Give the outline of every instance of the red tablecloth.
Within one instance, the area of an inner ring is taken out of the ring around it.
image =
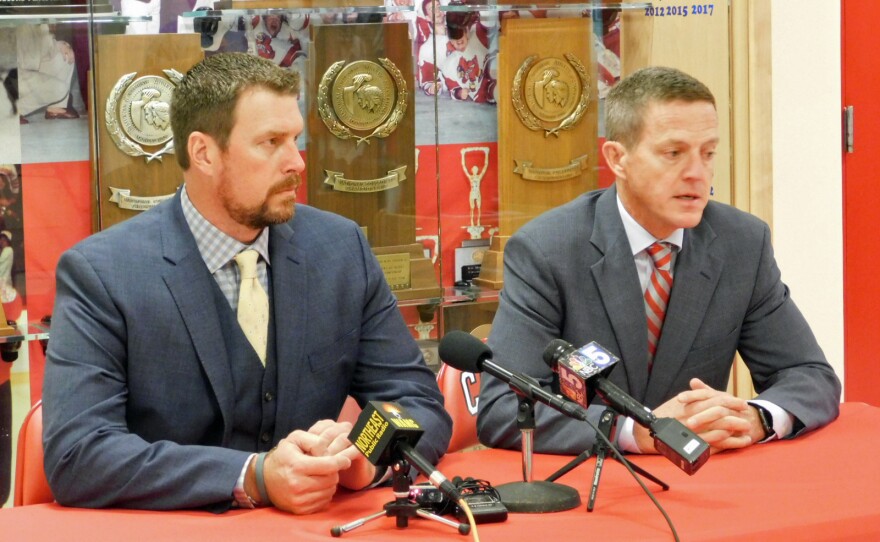
[[[647,484],[672,519],[682,541],[867,541],[880,540],[880,408],[853,402],[843,405],[840,419],[823,429],[793,441],[781,441],[714,456],[691,478],[660,456],[632,457],[638,465],[672,486],[665,493],[653,484]],[[51,504],[0,510],[0,541],[137,541],[150,542],[188,540],[225,541],[292,541],[329,540],[332,527],[375,512],[393,498],[388,488],[356,493],[340,492],[327,512],[299,518],[272,509],[233,511],[220,515],[203,512],[160,512],[70,509]],[[558,540],[598,541],[605,540],[626,541],[673,540],[670,530],[660,513],[619,462],[606,461],[594,512],[587,513],[584,506],[566,512],[550,514],[511,514],[505,523],[479,525],[481,541],[526,542]],[[454,454],[444,458],[439,468],[448,476],[473,476],[490,480],[494,485],[517,480],[521,475],[521,458],[518,452],[487,450]],[[342,536],[342,540],[359,541],[421,540],[469,541],[451,528],[432,521],[414,518],[406,529],[396,529],[394,519],[382,517]],[[578,489],[585,504],[595,461],[591,459],[559,480]],[[546,477],[568,461],[568,456],[535,456],[535,479]]]

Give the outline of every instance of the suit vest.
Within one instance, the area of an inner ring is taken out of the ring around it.
[[[277,370],[274,321],[274,304],[270,297],[270,312],[266,364],[264,368],[237,321],[237,317],[219,287],[214,289],[214,299],[219,317],[221,329],[234,386],[234,405],[231,440],[225,446],[234,449],[253,452],[267,451],[272,448],[275,429],[277,397]]]

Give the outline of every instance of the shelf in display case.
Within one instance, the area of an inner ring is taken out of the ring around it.
[[[215,3],[215,9],[200,10],[182,13],[184,18],[193,18],[215,16],[232,16],[286,14],[290,13],[305,14],[356,14],[360,13],[385,14],[414,12],[413,6],[399,5],[332,5],[328,2],[312,2],[308,6],[292,4],[285,6],[278,2],[244,1],[235,3],[227,7],[219,7],[219,3]]]
[[[426,305],[436,305],[441,303],[442,299],[439,297],[430,297],[426,298],[398,299],[397,304],[398,307],[414,307]]]
[[[38,340],[49,340],[50,328],[49,324],[41,321],[29,322],[26,330],[22,330],[19,326],[14,326],[12,331],[7,334],[0,334],[0,343],[7,343],[27,341]]]
[[[520,11],[543,10],[549,11],[562,10],[570,11],[574,10],[589,11],[612,10],[627,10],[644,9],[652,6],[653,2],[612,2],[600,0],[585,1],[581,0],[568,2],[564,1],[507,3],[503,2],[484,1],[480,0],[476,1],[468,0],[464,2],[456,2],[441,6],[441,11],[454,12],[481,11]]]
[[[54,13],[32,14],[8,14],[0,12],[0,27],[6,27],[31,24],[100,24],[146,22],[152,21],[152,16],[121,16],[118,12],[96,13]]]

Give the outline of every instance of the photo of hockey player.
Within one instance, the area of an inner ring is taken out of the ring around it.
[[[89,157],[88,123],[84,101],[84,81],[79,78],[78,68],[87,67],[89,59],[87,42],[77,39],[88,29],[71,26],[40,24],[23,24],[15,27],[15,39],[17,91],[17,101],[16,105],[21,135],[21,163],[41,163],[82,160]]]
[[[308,42],[308,31],[309,19],[308,15],[289,13],[291,14],[272,14],[252,17],[250,22],[255,52],[260,57],[265,58],[284,68],[293,68],[300,72],[301,77],[305,77],[305,59],[307,55],[305,48]],[[302,86],[307,89],[307,84]]]
[[[496,69],[497,42],[493,44],[492,36],[497,27],[497,15],[490,12],[444,10],[445,0],[424,0],[417,8],[416,39],[420,44],[418,53],[416,105],[418,110],[429,108],[433,114],[434,95],[445,112],[439,118],[440,143],[467,143],[497,141],[497,112],[495,105],[497,100]],[[417,121],[417,142],[421,130]]]
[[[489,51],[489,31],[480,21],[480,14],[476,12],[456,12],[448,12],[445,17],[446,35],[446,43],[444,48],[437,51],[437,65],[442,83],[452,100],[494,104],[497,100],[496,81],[497,72],[494,68],[495,54]]]

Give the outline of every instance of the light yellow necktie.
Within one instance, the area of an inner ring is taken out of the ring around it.
[[[235,256],[235,260],[241,275],[237,315],[238,321],[246,337],[258,355],[261,362],[265,367],[268,335],[269,305],[268,297],[258,278],[257,267],[258,252],[252,249],[247,249]]]

